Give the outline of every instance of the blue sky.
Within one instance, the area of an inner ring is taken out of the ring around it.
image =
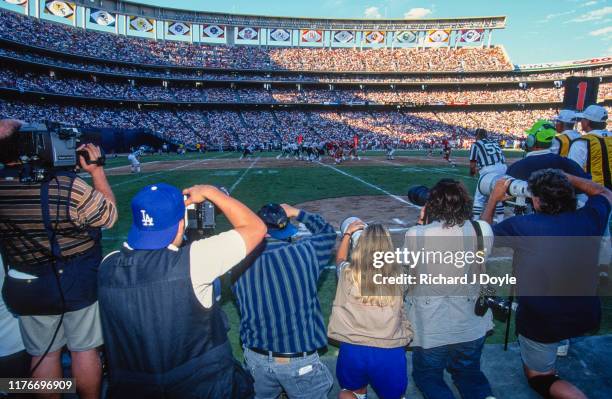
[[[131,0],[137,2],[177,8],[246,14],[346,18],[367,17],[371,18],[436,17],[450,17],[496,15],[507,15],[507,29],[494,32],[493,41],[505,46],[513,62],[521,64],[589,58],[612,55],[612,0],[436,0],[429,2],[414,0],[271,0],[225,0],[221,1],[201,0]]]

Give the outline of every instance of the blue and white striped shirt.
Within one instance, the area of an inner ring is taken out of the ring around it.
[[[283,242],[270,239],[266,240],[262,253],[248,266],[249,259],[232,271],[233,276],[236,280],[233,285],[233,291],[236,296],[241,317],[240,326],[240,334],[242,342],[246,347],[282,353],[308,352],[327,346],[326,328],[317,294],[317,284],[320,274],[329,263],[336,240],[335,229],[320,216],[302,211],[297,218],[313,234],[294,243]]]

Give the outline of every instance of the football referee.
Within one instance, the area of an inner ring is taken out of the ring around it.
[[[507,169],[503,153],[498,143],[488,138],[486,130],[480,128],[476,130],[476,140],[471,146],[469,159],[470,161],[470,175],[474,177],[478,171],[480,176],[491,173],[500,174],[505,174]],[[483,195],[479,190],[477,185],[474,197],[473,210],[473,215],[474,219],[478,219],[484,208],[488,199],[488,196]],[[502,202],[497,204],[495,216],[495,221],[500,222],[504,216],[504,207]]]

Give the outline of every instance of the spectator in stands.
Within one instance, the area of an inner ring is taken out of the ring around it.
[[[333,383],[333,376],[319,358],[318,351],[327,346],[326,330],[317,295],[317,282],[322,272],[328,264],[336,241],[335,229],[320,216],[288,205],[269,204],[262,207],[258,214],[268,227],[268,233],[260,252],[232,274],[234,280],[233,289],[236,296],[240,313],[240,335],[244,350],[245,362],[254,379],[256,398],[277,398],[284,391],[290,399],[325,399]],[[292,243],[297,231],[291,220],[304,224],[312,234]]]
[[[529,187],[536,213],[508,218],[493,227],[496,246],[514,248],[514,268],[517,281],[518,305],[516,316],[516,325],[525,374],[532,389],[543,397],[558,398],[587,398],[582,392],[568,382],[560,379],[555,370],[557,350],[563,340],[580,336],[598,328],[601,317],[601,305],[596,293],[599,240],[587,239],[602,236],[607,228],[611,209],[612,193],[604,187],[589,180],[566,174],[557,169],[544,169],[533,173],[529,179]],[[491,194],[489,203],[481,216],[483,220],[491,222],[496,203],[504,199],[509,181],[500,178]],[[585,193],[590,197],[585,206],[577,210],[576,189]]]
[[[97,289],[98,267],[102,258],[100,228],[111,228],[117,219],[116,201],[105,175],[103,167],[96,164],[88,164],[82,156],[78,156],[80,168],[92,177],[93,188],[74,173],[48,170],[48,181],[21,182],[22,169],[16,142],[20,139],[17,132],[22,125],[21,121],[3,120],[0,124],[0,160],[5,166],[0,175],[0,245],[8,270],[2,293],[9,309],[19,316],[20,327],[26,351],[32,358],[32,378],[61,378],[63,374],[61,360],[62,347],[67,346],[72,358],[72,374],[76,381],[77,392],[81,398],[99,398],[102,372],[98,349],[103,343],[98,310]],[[79,148],[88,152],[89,159],[96,160],[100,157],[100,148],[88,143]]]
[[[344,233],[336,255],[336,268],[338,284],[329,323],[328,336],[340,344],[336,373],[341,389],[340,399],[351,399],[367,394],[367,386],[371,385],[381,398],[403,398],[407,385],[407,370],[405,348],[411,340],[412,332],[405,313],[404,302],[405,285],[374,284],[374,275],[379,274],[388,277],[401,275],[403,268],[397,262],[387,263],[380,267],[373,266],[374,255],[378,252],[393,252],[394,248],[389,231],[380,224],[373,224],[366,226],[358,219],[350,225]],[[358,238],[354,233],[363,230]]]
[[[463,398],[484,399],[493,395],[488,380],[480,368],[480,359],[487,332],[493,328],[492,317],[490,310],[481,318],[474,313],[474,303],[479,294],[480,286],[475,284],[457,284],[446,287],[418,284],[411,287],[407,301],[407,313],[414,330],[413,353],[413,379],[425,398],[454,398],[443,377],[445,368],[451,375],[454,383]],[[472,201],[463,183],[450,179],[441,179],[430,191],[428,200],[422,210],[418,225],[408,230],[406,234],[404,247],[410,251],[473,251],[482,251],[489,254],[493,244],[493,235],[489,224],[481,221],[470,222],[472,211]],[[479,273],[482,264],[473,263],[459,269],[452,264],[437,264],[421,262],[413,268],[415,275],[428,274],[451,276],[473,275]],[[482,237],[482,248],[478,243]]]
[[[100,267],[99,289],[101,317],[109,370],[109,396],[113,398],[162,398],[167,397],[250,398],[253,394],[252,383],[248,375],[234,359],[227,337],[226,317],[214,297],[213,282],[243,259],[262,241],[266,226],[246,206],[212,186],[200,185],[181,191],[170,185],[160,183],[143,188],[132,200],[133,223],[123,248],[108,255]],[[228,219],[233,229],[215,236],[183,245],[185,206],[202,203],[206,200],[211,201]],[[183,202],[183,193],[188,198]]]

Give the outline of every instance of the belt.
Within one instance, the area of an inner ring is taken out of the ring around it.
[[[256,348],[247,348],[254,352],[262,355],[269,356],[276,358],[296,358],[308,356],[317,353],[317,350],[314,350],[306,352],[283,353],[269,351],[263,350]]]

